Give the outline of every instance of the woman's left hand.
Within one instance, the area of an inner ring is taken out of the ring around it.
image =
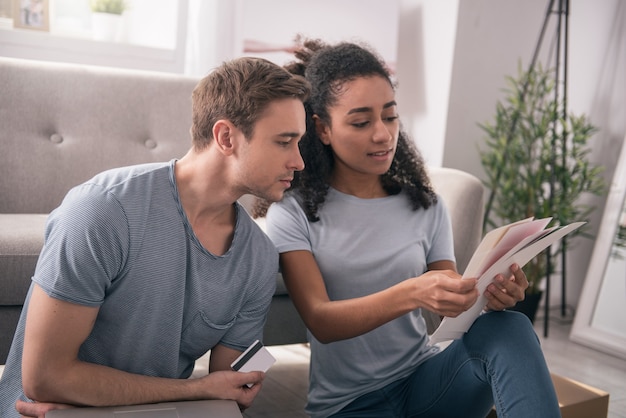
[[[527,278],[521,268],[516,263],[510,267],[512,275],[507,278],[502,275],[497,275],[492,283],[488,285],[484,294],[488,300],[486,310],[497,311],[512,307],[518,302],[525,298],[525,291],[529,285]]]

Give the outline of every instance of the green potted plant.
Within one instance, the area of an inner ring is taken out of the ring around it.
[[[92,12],[97,13],[104,13],[116,15],[120,15],[126,10],[127,6],[126,0],[91,0],[90,5]]]
[[[127,9],[128,5],[127,0],[90,0],[90,6],[92,13],[92,22],[93,36],[95,40],[108,41],[114,41],[118,38],[121,28],[122,13]]]
[[[523,71],[520,64],[517,77],[506,77],[507,84],[505,101],[498,101],[493,121],[479,125],[486,135],[486,141],[483,148],[479,150],[482,164],[486,175],[485,185],[490,193],[485,211],[484,228],[488,229],[530,217],[538,219],[553,217],[550,226],[566,224],[577,221],[587,221],[594,208],[579,201],[582,193],[601,194],[604,189],[604,181],[600,174],[603,168],[590,163],[588,141],[597,130],[584,115],[578,116],[564,112],[562,103],[555,95],[554,72],[544,70],[540,64],[527,71]],[[542,293],[540,285],[545,275],[554,273],[559,251],[564,257],[569,242],[563,238],[559,248],[550,248],[523,267],[529,282],[526,297],[530,301],[535,300],[536,306],[527,315],[533,319]],[[586,234],[584,227],[571,235]]]

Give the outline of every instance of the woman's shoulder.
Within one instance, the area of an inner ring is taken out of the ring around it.
[[[285,195],[282,200],[272,203],[267,210],[266,219],[267,224],[269,225],[273,223],[281,223],[288,219],[297,220],[306,222],[306,216],[301,203],[302,199],[299,193],[291,191]]]
[[[281,200],[273,203],[268,207],[268,212],[274,208],[283,208],[289,210],[294,210],[302,207],[303,198],[301,194],[297,191],[288,191]]]

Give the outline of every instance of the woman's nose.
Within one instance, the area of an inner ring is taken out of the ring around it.
[[[388,128],[382,120],[379,120],[375,125],[375,129],[373,137],[373,141],[379,143],[391,141],[393,136],[392,135]]]

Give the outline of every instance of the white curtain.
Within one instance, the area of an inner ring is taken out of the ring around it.
[[[187,24],[187,37],[185,59],[185,75],[197,77],[203,77],[222,62],[233,58],[238,54],[240,41],[238,40],[239,26],[238,19],[241,0],[189,0]]]

